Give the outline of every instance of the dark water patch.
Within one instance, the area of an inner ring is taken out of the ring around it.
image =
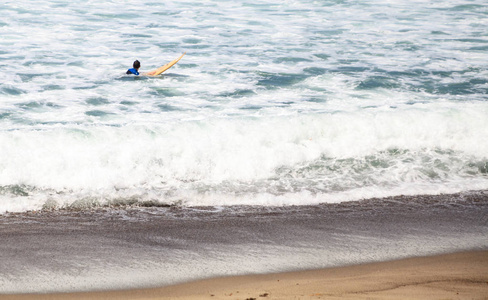
[[[357,59],[340,59],[337,61],[339,65],[350,65],[359,63],[361,62]],[[343,54],[344,54],[343,50],[342,53]]]
[[[471,162],[467,165],[472,169],[477,169],[480,174],[487,175],[488,173],[488,160],[484,160],[486,161],[481,161]],[[468,171],[468,174],[473,175],[477,175],[477,172],[472,171],[469,173]]]
[[[399,41],[401,42],[396,42],[395,45],[398,48],[400,48],[405,51],[416,51],[422,49],[419,46],[409,41]]]
[[[241,110],[245,110],[247,111],[252,110],[250,111],[255,110],[260,110],[264,108],[263,106],[251,105],[246,105],[242,107],[240,107]]]
[[[5,186],[0,186],[0,195],[9,195],[26,197],[29,196],[29,192],[32,191],[32,188],[28,186],[24,185],[7,185]]]
[[[318,54],[314,54],[314,56],[323,60],[328,60],[330,57],[331,56],[327,54],[323,54],[319,53]]]
[[[469,81],[472,84],[477,85],[477,84],[481,85],[488,84],[488,78],[474,78]]]
[[[335,69],[331,69],[328,71],[335,73],[347,74],[349,75],[357,73],[362,73],[368,71],[372,70],[371,69],[370,67],[352,66],[341,66]]]
[[[281,105],[279,106],[281,107],[285,107],[290,106],[296,102],[292,101],[284,101],[279,103],[283,104]]]
[[[169,204],[155,200],[150,200],[146,201],[141,201],[137,202],[137,206],[142,207],[146,207],[151,208],[149,207],[160,208],[164,208],[175,207],[178,205]]]
[[[23,90],[19,88],[11,86],[5,86],[1,88],[1,92],[2,94],[11,95],[19,95],[27,93]]]
[[[156,106],[162,111],[165,112],[178,111],[182,111],[183,109],[177,107],[169,104],[160,104]]]
[[[319,30],[314,32],[315,34],[319,34],[320,35],[329,37],[334,36],[342,35],[343,33],[349,31],[345,29],[334,29],[332,30]]]
[[[313,86],[307,86],[307,90],[308,89],[312,91],[320,92],[323,95],[327,93],[330,93],[327,89],[325,85],[315,85]]]
[[[86,85],[84,86],[73,87],[73,90],[86,90],[93,89],[96,87],[92,85]]]
[[[26,56],[24,55],[22,55],[16,52],[14,53],[8,52],[4,55],[3,59],[5,60],[18,61],[22,61],[26,59]],[[33,63],[24,63],[21,65],[27,66]]]
[[[53,108],[58,109],[65,107],[52,102],[46,102],[44,105],[49,108]]]
[[[179,13],[181,12],[165,11],[155,11],[157,12],[152,12],[151,14],[159,16],[173,16],[181,14]],[[158,6],[162,4],[160,3],[154,3],[156,4],[151,3],[147,3],[147,5],[153,5]],[[152,23],[151,25],[153,25]],[[157,25],[156,23],[155,25]]]
[[[139,15],[133,13],[129,13],[130,12],[126,13],[113,14],[109,13],[95,13],[94,16],[110,19],[124,19],[126,20],[139,18]]]
[[[98,199],[88,198],[80,199],[76,201],[69,205],[64,206],[60,206],[57,202],[53,201],[47,201],[43,206],[43,210],[46,211],[60,210],[65,211],[79,211],[89,209],[95,209],[116,208],[120,209],[129,208],[145,207],[162,208],[167,208],[172,207],[172,205],[162,202],[155,200],[150,200],[142,201],[135,197],[129,197],[127,198],[120,198],[112,199],[102,203]]]
[[[35,101],[30,101],[32,102],[27,102],[16,104],[18,107],[23,109],[28,110],[35,109],[43,107],[44,103],[43,102]]]
[[[361,109],[366,109],[364,110],[369,109],[375,109],[379,107],[375,105],[368,105],[366,106],[361,106]]]
[[[241,98],[251,96],[257,95],[256,94],[253,90],[249,89],[237,89],[237,90],[230,92],[225,92],[218,95],[218,96],[228,98],[228,97],[233,98]]]
[[[486,6],[487,5],[471,4],[466,4],[462,5],[457,5],[453,7],[447,9],[447,10],[452,11],[458,12],[459,11],[471,11],[480,9],[484,9]]]
[[[137,76],[129,75],[125,75],[120,77],[115,79],[115,80],[120,81],[133,81],[144,80],[148,80],[153,77],[143,76]]]
[[[411,100],[406,102],[405,101],[405,105],[409,105],[411,106],[419,104],[427,104],[430,102],[427,100]]]
[[[102,111],[103,110],[90,110],[85,112],[85,115],[97,117],[102,117],[110,115],[113,115],[114,113]]]
[[[67,3],[54,3],[50,5],[51,7],[56,8],[64,8],[69,6],[69,4]]]
[[[438,76],[442,78],[451,78],[455,73],[459,73],[461,72],[451,71],[431,71],[430,73],[435,76]]]
[[[383,76],[372,76],[360,82],[356,88],[362,90],[366,90],[380,88],[384,88],[388,89],[397,88],[400,86],[396,81],[391,78]]]
[[[390,16],[389,15],[389,14],[382,12],[379,12],[371,14],[371,17],[373,17],[373,19],[378,20],[388,20]]]
[[[271,88],[284,87],[291,86],[304,80],[309,77],[309,75],[299,74],[293,74],[273,73],[259,72],[261,79],[259,79],[257,85],[262,86],[266,88]]]
[[[120,104],[128,106],[131,106],[139,104],[138,102],[132,101],[121,101]]]
[[[196,64],[190,64],[180,63],[178,64],[179,68],[185,69],[196,68],[199,66]]]
[[[367,94],[354,94],[350,96],[353,98],[358,99],[369,99],[369,95]]]
[[[322,75],[327,73],[329,69],[317,67],[309,67],[311,68],[307,68],[303,69],[304,72],[308,74],[317,76],[318,75]]]
[[[191,45],[186,45],[185,48],[192,49],[196,49],[198,50],[211,48],[213,46],[206,44],[189,44]]]
[[[255,20],[251,20],[247,21],[247,24],[253,26],[266,26],[266,24],[262,22]]]
[[[316,45],[315,43],[304,43],[303,46],[307,46],[305,47],[291,47],[286,49],[290,52],[297,52],[306,53],[307,55],[310,54],[310,49],[307,47],[312,47]]]
[[[65,221],[73,217],[75,218],[90,215],[97,215],[100,217],[106,213],[110,214],[117,211],[124,215],[127,211],[130,214],[140,209],[141,207],[148,208],[152,207],[156,209],[159,208],[171,208],[176,207],[173,205],[159,202],[154,200],[146,201],[141,201],[134,197],[113,199],[102,202],[95,198],[86,197],[81,199],[76,200],[69,204],[62,205],[55,200],[51,199],[47,200],[44,204],[41,211],[29,211],[22,213],[10,213],[8,212],[4,215],[11,216],[15,215],[20,216],[22,215],[31,220],[31,216],[44,214],[44,216],[50,215],[51,217],[64,215],[66,217]],[[213,208],[209,208],[207,210],[209,211]]]
[[[488,46],[478,46],[474,47],[471,47],[467,50],[474,51],[488,51]]]
[[[442,31],[431,31],[431,34],[436,35],[451,35],[447,33]]]
[[[285,166],[277,168],[274,175],[268,179],[274,184],[266,189],[269,193],[302,192],[306,190],[312,193],[328,193],[372,186],[387,186],[391,183],[381,175],[392,171],[400,180],[404,180],[409,171],[404,173],[405,164],[414,165],[413,170],[425,179],[434,183],[445,179],[453,174],[466,178],[473,178],[487,175],[488,169],[488,161],[475,158],[465,160],[460,153],[454,151],[438,149],[425,149],[419,152],[395,148],[362,157],[338,159],[328,157],[324,155],[316,160],[293,166]],[[331,173],[335,177],[345,178],[343,182],[339,183],[330,181]],[[261,185],[258,181],[254,186]],[[262,185],[269,185],[269,182]]]
[[[384,73],[394,78],[403,77],[419,78],[423,76],[429,76],[432,74],[431,73],[425,70],[421,69],[411,69],[413,70],[393,71],[385,71]]]
[[[326,98],[324,97],[314,96],[316,97],[309,97],[304,100],[308,102],[318,103],[322,103],[326,102]]]
[[[219,37],[220,36],[224,38],[231,38],[235,36],[236,34],[236,33],[232,31],[227,31],[229,32],[223,32],[219,33]],[[228,47],[228,45],[224,45],[224,47]],[[243,34],[244,36],[248,34]]]
[[[67,63],[67,66],[73,66],[80,67],[84,65],[84,62],[82,61],[75,61]]]
[[[18,73],[23,82],[27,82],[35,78],[39,77],[43,77],[51,74],[39,73]]]
[[[9,118],[12,114],[13,113],[6,112],[4,113],[0,113],[0,120]]]
[[[272,62],[279,64],[280,63],[291,63],[308,62],[312,62],[312,60],[298,57],[281,57],[276,59]]]
[[[87,105],[88,104],[97,106],[99,105],[103,105],[111,103],[106,98],[102,97],[92,97],[86,100]]]
[[[434,88],[432,93],[439,94],[462,95],[477,93],[477,89],[474,87],[475,86],[468,81],[466,82],[461,82],[445,84],[437,84]],[[486,93],[486,89],[484,89],[485,91]]]
[[[152,35],[139,33],[140,34],[123,34],[122,37],[129,38],[152,38]]]
[[[408,86],[413,90],[421,91],[433,94],[443,94],[458,95],[483,94],[487,94],[488,90],[484,85],[488,84],[488,79],[482,78],[472,78],[472,79],[460,82],[446,83],[441,82],[428,77],[424,77],[422,78],[418,78],[413,82],[409,83]],[[444,77],[451,78],[451,76],[446,75],[446,72],[441,74],[436,74],[444,78]],[[448,75],[452,72],[447,72]]]
[[[454,39],[454,41],[464,42],[471,43],[488,43],[488,40],[482,39],[465,38],[461,39]]]
[[[47,91],[54,90],[62,90],[65,88],[59,85],[53,84],[47,84],[49,85],[44,85],[42,88]]]
[[[163,23],[150,23],[145,26],[145,28],[150,29],[157,28],[155,29],[160,29],[164,28],[165,29],[176,29],[179,27],[177,26],[173,26]]]
[[[202,42],[202,40],[197,38],[186,38],[182,40],[184,43],[189,44],[198,44]]]
[[[31,62],[30,66],[31,65],[35,65],[52,66],[65,66],[66,64],[66,62],[61,60],[59,61],[37,61]]]

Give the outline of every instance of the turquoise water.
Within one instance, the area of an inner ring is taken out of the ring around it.
[[[139,204],[144,202],[187,206],[252,205],[270,206],[327,203],[404,194],[408,195],[449,193],[488,189],[488,26],[488,5],[482,1],[305,1],[163,1],[51,1],[30,2],[8,1],[0,7],[0,58],[3,74],[0,80],[0,212],[62,207],[87,207],[111,204]],[[187,51],[187,55],[175,66],[158,78],[124,76],[136,58],[142,62],[142,71],[153,70]]]

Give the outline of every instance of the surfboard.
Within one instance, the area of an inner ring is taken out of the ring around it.
[[[181,55],[181,56],[170,62],[154,70],[153,70],[146,73],[144,74],[150,76],[155,76],[159,75],[167,70],[177,63],[186,53],[186,52]]]

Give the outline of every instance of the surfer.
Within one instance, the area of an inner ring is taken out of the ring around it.
[[[139,75],[139,72],[138,71],[140,67],[140,62],[137,60],[136,59],[133,63],[133,68],[127,70],[126,74],[130,74]]]
[[[177,63],[186,53],[186,52],[179,57],[163,66],[151,71],[147,72],[139,73],[138,69],[139,70],[141,66],[140,62],[136,59],[133,63],[133,68],[127,70],[125,74],[131,75],[131,74],[135,75],[150,76],[155,76],[159,75]]]

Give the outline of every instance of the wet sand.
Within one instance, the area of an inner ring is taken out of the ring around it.
[[[453,298],[449,291],[478,297],[484,290],[486,280],[488,240],[488,192],[481,191],[454,195],[397,197],[327,205],[287,207],[225,207],[221,208],[139,207],[104,208],[74,211],[42,211],[0,216],[0,296],[4,300],[7,294],[38,294],[29,299],[42,299],[40,295],[51,297],[68,297],[67,291],[71,297],[114,297],[121,299],[157,299],[163,297],[185,297],[221,299],[263,299],[265,294],[276,299],[312,299],[328,295],[354,298],[385,295],[390,299],[396,292],[403,296],[409,290],[439,298]]]
[[[0,296],[1,300],[17,300],[50,299],[54,300],[103,299],[225,299],[488,299],[488,251],[477,251],[415,258],[345,267],[307,271],[259,275],[216,278],[160,288],[122,291],[36,295],[22,295]]]

